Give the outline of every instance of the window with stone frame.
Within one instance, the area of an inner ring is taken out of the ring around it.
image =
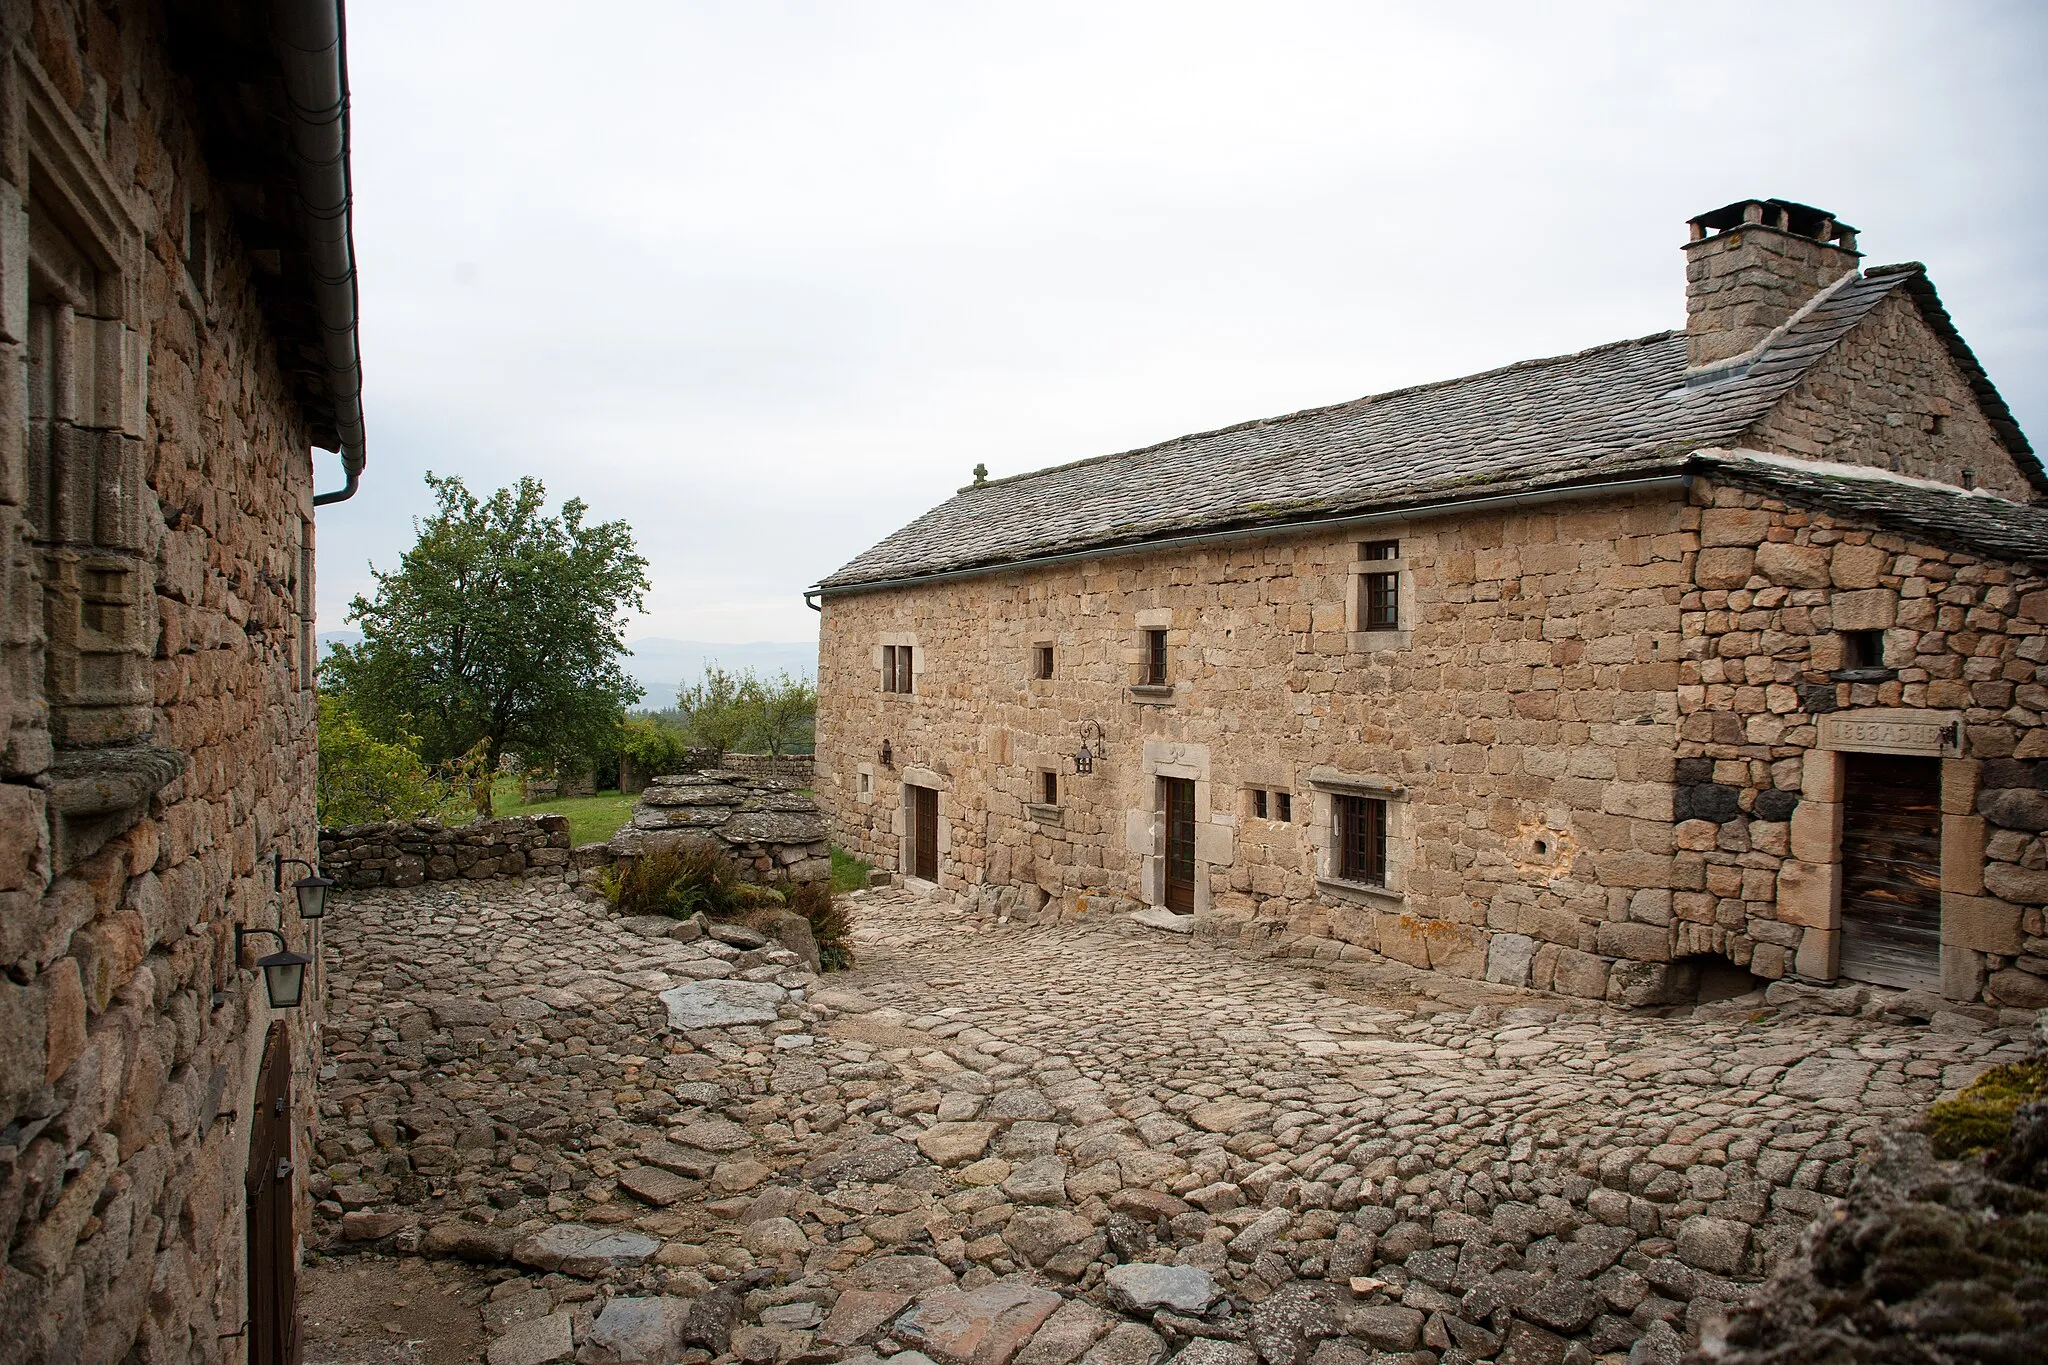
[[[1055,646],[1050,643],[1040,643],[1033,646],[1033,661],[1031,677],[1035,680],[1049,680],[1054,677],[1055,667]]]
[[[141,816],[150,796],[184,768],[181,754],[149,745],[154,716],[156,502],[142,442],[147,430],[147,342],[141,284],[145,237],[131,206],[132,187],[107,171],[98,138],[77,123],[70,105],[29,57],[18,49],[12,59],[18,132],[29,172],[24,190],[0,182],[0,207],[8,277],[0,319],[0,340],[20,346],[25,403],[22,417],[31,572],[43,626],[41,687],[51,747],[46,791],[55,870],[71,867]]]
[[[889,693],[910,694],[914,692],[914,647],[910,645],[882,645],[882,690]]]
[[[1363,542],[1360,547],[1360,558],[1367,566],[1360,578],[1358,630],[1363,632],[1394,631],[1402,628],[1399,598],[1400,571],[1392,566],[1400,560],[1400,542],[1396,539]]]
[[[1143,683],[1148,686],[1161,687],[1170,686],[1167,631],[1163,629],[1148,629],[1143,632],[1144,642]]]
[[[1338,879],[1363,885],[1384,887],[1387,882],[1387,803],[1383,798],[1341,793],[1333,796],[1333,870]]]

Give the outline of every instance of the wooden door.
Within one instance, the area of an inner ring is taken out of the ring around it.
[[[272,1023],[267,1037],[250,1126],[249,1162],[245,1179],[247,1218],[247,1332],[249,1365],[295,1365],[299,1358],[291,1128],[292,1116],[289,1034],[285,1023]]]
[[[1868,754],[1845,754],[1841,974],[1847,978],[1896,987],[1938,989],[1940,984],[1940,862],[1939,759]]]
[[[938,879],[938,792],[934,789],[911,785],[912,805],[911,816],[913,855],[912,875],[935,883]]]
[[[1161,778],[1161,798],[1165,821],[1164,901],[1167,909],[1189,915],[1194,911],[1195,876],[1195,798],[1193,780]]]

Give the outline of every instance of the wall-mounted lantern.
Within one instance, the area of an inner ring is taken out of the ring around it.
[[[305,869],[308,874],[292,883],[296,895],[300,917],[305,920],[319,920],[325,916],[327,892],[337,885],[335,881],[320,874],[314,865],[306,861],[274,854],[274,888],[280,892],[284,889],[283,869],[286,864]]]
[[[1103,756],[1101,739],[1102,731],[1100,723],[1089,719],[1081,724],[1082,741],[1072,759],[1077,774],[1092,774],[1095,761]]]
[[[886,739],[882,743],[879,758],[884,769],[893,768],[893,754],[890,741]]]
[[[292,950],[281,931],[264,929],[246,929],[237,925],[234,944],[236,965],[240,964],[244,937],[265,935],[277,938],[280,944],[280,951],[259,959],[255,965],[263,970],[269,1003],[273,1009],[295,1009],[301,1004],[306,967],[312,963],[312,958]]]

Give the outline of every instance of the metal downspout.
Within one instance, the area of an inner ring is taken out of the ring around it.
[[[275,0],[272,27],[291,115],[291,141],[306,232],[316,312],[322,329],[324,357],[346,483],[341,489],[315,495],[316,507],[352,498],[366,462],[358,328],[358,298],[352,238],[345,30],[342,0]]]

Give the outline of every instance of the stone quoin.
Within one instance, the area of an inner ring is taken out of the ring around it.
[[[1645,1006],[1711,997],[1773,979],[1863,980],[2021,1008],[2047,1005],[2048,803],[2048,476],[1917,264],[1864,269],[1850,227],[1813,207],[1759,198],[1701,215],[1689,225],[1685,329],[969,486],[823,580],[816,790],[839,840],[879,866],[999,916],[1070,916],[1107,902],[1161,907],[1195,928],[1329,959],[1376,954],[1454,975]]]

